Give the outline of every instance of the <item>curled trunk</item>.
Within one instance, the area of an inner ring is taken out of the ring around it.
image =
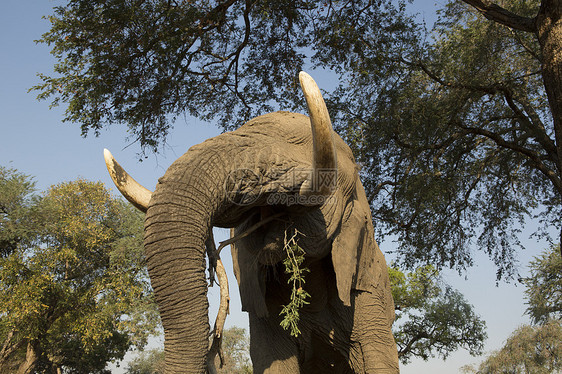
[[[37,351],[35,346],[35,342],[29,341],[27,345],[25,360],[21,363],[17,370],[17,374],[30,374],[33,370],[37,363],[38,357]]]

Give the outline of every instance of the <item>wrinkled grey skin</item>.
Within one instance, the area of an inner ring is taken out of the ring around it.
[[[275,213],[284,212],[284,216],[270,222],[236,243],[232,251],[235,273],[239,284],[243,309],[249,313],[251,344],[250,350],[255,373],[395,373],[399,372],[396,346],[391,332],[394,310],[385,260],[375,241],[371,216],[364,190],[358,177],[358,169],[350,149],[337,134],[333,133],[337,157],[337,187],[327,202],[317,206],[307,200],[301,205],[288,206],[283,197],[297,197],[305,178],[296,171],[312,169],[312,138],[309,118],[301,114],[278,112],[255,118],[236,131],[217,136],[191,148],[173,164],[159,181],[150,201],[145,222],[145,243],[148,268],[165,331],[166,373],[204,373],[209,334],[207,288],[205,277],[205,242],[214,226],[235,228],[235,234]],[[301,309],[300,337],[294,338],[279,326],[281,305],[288,303],[291,289],[280,261],[284,258],[283,241],[287,229],[300,231],[299,244],[306,252],[305,266],[309,269],[304,287],[311,295],[310,304]]]

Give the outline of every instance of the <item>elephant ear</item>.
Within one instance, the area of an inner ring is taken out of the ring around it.
[[[350,306],[351,290],[371,291],[380,284],[381,272],[387,271],[385,262],[374,238],[374,232],[368,203],[361,182],[357,180],[353,200],[349,202],[344,213],[341,226],[334,239],[332,246],[332,261],[335,273],[339,297],[346,306]]]
[[[238,283],[242,307],[242,311],[253,312],[259,317],[268,317],[268,311],[265,299],[265,269],[258,262],[253,254],[244,248],[243,239],[238,242],[231,245],[231,252],[232,256],[234,273]],[[231,237],[235,234],[232,228]]]

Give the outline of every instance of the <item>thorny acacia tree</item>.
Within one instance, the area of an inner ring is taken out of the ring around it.
[[[141,348],[145,345],[149,334],[153,333],[158,325],[157,313],[147,275],[142,244],[142,215],[123,200],[111,197],[101,183],[79,180],[53,186],[42,196],[34,194],[33,185],[30,178],[14,170],[0,167],[0,373],[107,373],[106,362],[122,359],[128,349],[134,346]]]
[[[43,83],[37,86],[40,98],[54,97],[54,104],[69,103],[65,119],[81,124],[83,135],[114,123],[126,123],[132,139],[140,142],[142,148],[160,149],[174,119],[183,112],[206,120],[217,118],[225,129],[234,128],[253,115],[272,110],[276,104],[285,109],[302,108],[296,82],[297,71],[311,65],[338,73],[341,84],[331,93],[329,103],[337,130],[351,143],[364,168],[362,172],[379,234],[388,233],[398,236],[403,265],[429,262],[462,270],[472,264],[471,245],[474,240],[492,257],[498,268],[498,277],[513,275],[513,256],[518,243],[518,226],[527,216],[538,216],[546,229],[561,228],[562,170],[562,61],[559,57],[562,43],[562,0],[460,0],[448,2],[429,38],[406,12],[405,1],[371,0],[328,1],[244,0],[187,1],[175,0],[72,0],[56,8],[50,19],[53,27],[40,40],[51,45],[58,60],[54,76],[41,75]]]

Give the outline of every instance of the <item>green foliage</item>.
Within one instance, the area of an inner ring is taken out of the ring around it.
[[[392,265],[388,268],[396,312],[396,321],[393,328],[393,332],[399,351],[399,360],[406,365],[414,356],[426,360],[431,357],[439,356],[444,359],[451,353],[461,348],[465,348],[473,355],[481,354],[484,340],[486,339],[485,322],[475,314],[472,306],[464,298],[462,294],[443,284],[438,271],[431,265],[418,268],[414,272],[405,274]]]
[[[405,310],[411,308],[421,308],[427,300],[438,296],[441,290],[439,286],[439,273],[432,265],[427,265],[423,267],[417,268],[414,272],[405,274],[393,265],[388,267],[393,297],[395,305],[395,309],[399,311]],[[398,314],[396,318],[400,318],[402,314]]]
[[[6,257],[13,253],[19,244],[19,243],[29,241],[31,237],[30,233],[31,229],[28,224],[30,222],[31,208],[35,184],[30,177],[20,173],[13,169],[8,169],[0,166],[0,207],[0,257]]]
[[[401,266],[412,267],[422,262],[460,269],[472,265],[471,250],[474,244],[486,251],[497,265],[498,277],[514,275],[514,251],[520,244],[518,239],[519,227],[528,216],[542,220],[545,228],[560,227],[561,190],[557,187],[557,157],[554,148],[554,127],[542,80],[538,41],[534,35],[512,30],[483,18],[460,0],[447,4],[425,45],[414,45],[394,60],[396,73],[381,78],[362,73],[371,69],[367,62],[354,70],[350,80],[336,90],[332,112],[339,118],[334,121],[353,145],[363,167],[362,173],[379,234],[396,234],[400,243]],[[516,3],[523,15],[537,9],[538,1],[499,1],[503,6]],[[534,210],[540,203],[546,209]]]
[[[305,305],[310,303],[305,300],[311,296],[302,288],[305,282],[304,275],[310,270],[302,266],[305,259],[305,252],[297,243],[299,233],[295,230],[293,235],[290,239],[285,238],[284,248],[287,255],[283,263],[285,267],[285,273],[289,275],[287,283],[291,285],[291,291],[290,302],[282,308],[280,315],[284,317],[280,324],[285,330],[290,330],[290,334],[297,338],[301,333],[298,327],[299,318],[299,310]]]
[[[530,276],[522,279],[526,287],[525,293],[528,300],[528,306],[527,311],[533,322],[543,324],[554,318],[562,321],[562,260],[559,246],[552,246],[550,250],[546,251],[530,263]]]
[[[165,359],[164,351],[160,349],[152,349],[148,351],[141,351],[139,355],[129,362],[127,367],[126,374],[164,374]]]
[[[0,237],[5,238],[20,230],[26,232],[0,249],[5,255],[0,260],[0,337],[6,353],[0,359],[0,369],[10,362],[28,360],[36,372],[49,372],[62,367],[67,372],[82,372],[103,373],[108,361],[120,359],[131,346],[142,347],[159,323],[144,262],[142,242],[142,215],[120,199],[113,198],[101,183],[78,180],[53,186],[42,195],[30,195],[30,180],[13,170],[2,169],[0,197],[13,197],[6,206],[13,207],[4,211],[0,228]]]
[[[500,350],[492,353],[477,367],[471,365],[464,367],[464,372],[481,374],[496,373],[530,373],[537,374],[562,372],[562,274],[562,265],[559,246],[553,246],[530,262],[530,276],[521,280],[526,288],[525,292],[529,305],[526,312],[537,326],[524,325],[515,330]]]
[[[524,325],[517,329],[509,338],[503,347],[498,351],[493,353],[483,362],[476,368],[472,366],[467,366],[463,368],[465,373],[490,374],[542,374],[559,373],[562,369],[562,322],[559,320],[550,320],[539,326],[532,326]]]
[[[306,60],[305,48],[323,45],[329,36],[330,25],[339,23],[337,14],[348,13],[352,17],[363,10],[362,21],[382,39],[385,31],[397,23],[393,16],[399,14],[390,0],[379,1],[380,7],[373,7],[365,0],[343,3],[328,1],[281,1],[275,0],[253,1],[231,0],[221,2],[152,0],[140,2],[121,0],[104,1],[78,0],[56,7],[48,18],[53,27],[38,41],[52,46],[52,53],[58,61],[53,77],[41,73],[42,84],[36,85],[40,99],[53,98],[53,105],[68,103],[65,120],[81,124],[83,136],[92,131],[96,133],[103,127],[112,123],[126,123],[133,139],[139,141],[142,147],[159,148],[164,141],[171,125],[178,115],[185,113],[204,119],[218,118],[226,129],[236,127],[256,114],[271,111],[275,106],[292,107],[301,100],[296,79]],[[344,34],[349,30],[341,29],[339,33]]]
[[[218,369],[218,373],[229,374],[252,374],[252,367],[249,354],[249,338],[244,328],[234,326],[225,330],[224,330],[222,342],[222,351],[224,359],[223,366]]]

